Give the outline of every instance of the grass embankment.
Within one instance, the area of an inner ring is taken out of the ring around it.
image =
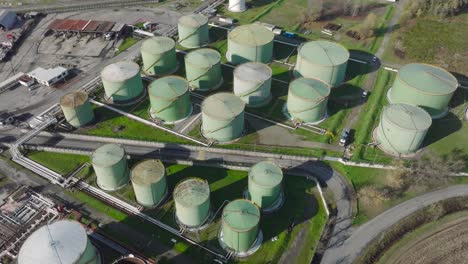
[[[115,55],[117,55],[123,52],[138,42],[139,40],[133,37],[128,37],[123,40],[123,41],[116,52]]]

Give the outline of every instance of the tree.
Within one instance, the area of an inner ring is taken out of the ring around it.
[[[376,27],[377,27],[378,19],[377,15],[376,14],[371,12],[372,13],[369,13],[361,25],[359,30],[362,36],[368,38],[374,35]]]

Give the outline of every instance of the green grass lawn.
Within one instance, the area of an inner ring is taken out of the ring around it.
[[[27,157],[55,171],[60,174],[65,175],[71,172],[82,164],[90,161],[90,158],[86,156],[76,155],[72,154],[60,153],[48,152],[38,151],[27,154]]]
[[[121,53],[123,52],[138,42],[139,40],[135,38],[131,37],[128,37],[124,39],[124,40],[118,48],[118,52],[117,50],[116,55]]]
[[[255,21],[260,17],[268,12],[279,2],[284,0],[276,0],[278,1],[270,0],[257,0],[255,1],[251,0],[247,0],[246,4],[252,6],[245,11],[239,13],[231,12],[225,7],[222,4],[218,10],[219,14],[233,18],[237,20],[239,24],[246,24],[251,23]]]

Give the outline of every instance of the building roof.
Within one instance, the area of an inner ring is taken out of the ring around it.
[[[124,149],[121,145],[113,144],[106,144],[96,149],[92,155],[92,164],[95,165],[102,167],[109,167],[117,163],[123,159],[125,155],[125,151]]]
[[[198,68],[209,68],[215,65],[221,61],[221,56],[219,52],[213,49],[205,48],[201,48],[203,49],[197,49],[190,52],[185,56],[185,62],[189,64]]]
[[[52,80],[63,73],[69,71],[65,68],[60,66],[54,68],[46,69],[39,67],[32,71],[27,74],[28,75],[38,80],[44,81],[48,82]]]
[[[258,163],[251,167],[249,172],[249,176],[252,181],[259,186],[263,187],[268,188],[276,186],[282,182],[283,177],[283,173],[280,167],[278,167],[275,163],[267,161],[263,161]]]
[[[79,263],[82,255],[85,251],[88,244],[88,240],[87,235],[83,227],[77,221],[61,220],[48,225],[43,226],[31,234],[24,243],[21,248],[18,257],[18,263],[21,264],[44,263],[52,264],[73,263]]]
[[[133,183],[145,185],[159,182],[160,180],[164,178],[165,174],[165,168],[161,161],[154,159],[149,159],[151,160],[146,160],[139,163],[132,169],[131,176],[131,180]]]
[[[245,107],[245,102],[235,95],[231,93],[220,93],[214,94],[208,97],[203,101],[202,106],[202,112],[207,115],[213,118],[220,120],[230,120],[236,117],[244,111]]]
[[[273,41],[274,37],[274,33],[262,26],[257,24],[248,24],[246,25],[238,26],[231,31],[228,35],[228,39],[242,45],[251,46],[261,46]]]
[[[190,178],[181,182],[175,187],[173,196],[176,202],[186,207],[191,207],[200,205],[204,203],[210,196],[210,190],[209,185],[207,181],[200,178]]]
[[[17,21],[16,13],[11,11],[5,10],[0,10],[0,26],[1,26],[7,29],[12,29],[15,25]]]
[[[440,95],[451,94],[456,90],[458,86],[458,82],[456,78],[450,73],[442,68],[427,64],[416,63],[412,63],[404,66],[399,70],[397,78],[398,78],[409,86],[414,88],[420,91],[434,95]]]
[[[259,208],[255,204],[250,201],[242,199],[232,201],[227,204],[223,210],[222,218],[224,223],[231,227],[233,229],[237,231],[247,231],[257,226],[260,220],[260,212]]]
[[[267,65],[262,63],[256,62],[248,62],[240,65],[235,68],[234,72],[234,76],[239,79],[245,81],[258,83],[259,82],[263,82],[271,78],[272,76],[272,69]]]
[[[148,39],[143,42],[140,50],[149,54],[155,54],[155,55],[164,53],[170,50],[175,48],[175,42],[172,38],[160,36],[156,36],[158,37],[153,37]]]
[[[293,94],[305,100],[312,101],[321,101],[330,95],[331,90],[330,86],[326,83],[320,80],[312,78],[298,78],[291,82],[289,86],[289,91]]]
[[[184,78],[177,76],[167,76],[158,79],[154,81],[149,85],[148,90],[149,94],[154,97],[159,98],[166,100],[170,100],[181,96],[188,92],[189,88],[189,84]]]
[[[410,105],[406,104],[399,103],[397,104],[392,104],[385,107],[382,114],[382,118],[405,130],[416,131],[425,130],[429,128],[432,123],[432,119],[430,115],[423,109],[417,106]]]
[[[308,61],[321,65],[326,66],[333,66],[340,65],[348,61],[350,54],[348,50],[343,46],[337,43],[328,41],[311,41],[302,45],[299,49],[299,55],[304,58]]]

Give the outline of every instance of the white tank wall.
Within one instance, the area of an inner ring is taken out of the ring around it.
[[[228,10],[232,12],[242,12],[246,10],[246,7],[245,0],[229,0]]]

